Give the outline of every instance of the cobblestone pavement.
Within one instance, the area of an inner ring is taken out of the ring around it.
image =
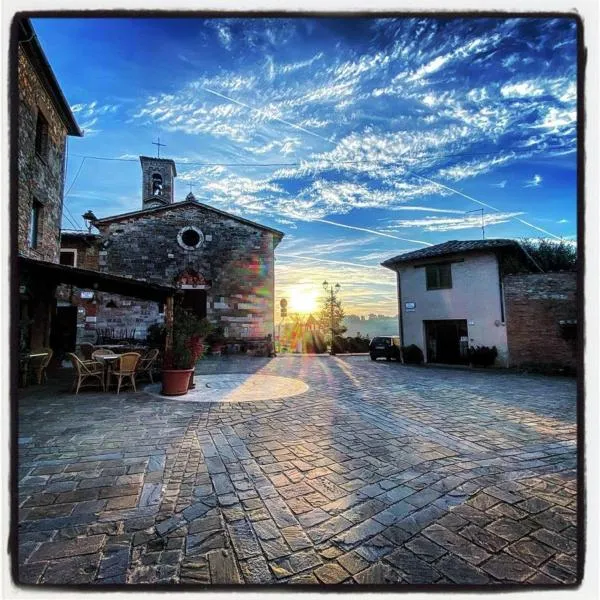
[[[270,359],[203,361],[198,373],[259,373],[300,379],[310,386],[307,392],[286,399],[235,403],[193,403],[159,399],[144,392],[113,394],[85,392],[76,397],[59,385],[29,389],[19,394],[18,542],[19,580],[24,583],[338,584],[481,584],[516,583],[560,585],[577,581],[576,446],[576,382],[570,379],[413,367],[370,361],[367,357],[287,356]]]

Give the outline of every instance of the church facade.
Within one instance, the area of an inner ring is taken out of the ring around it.
[[[208,318],[214,326],[222,328],[224,337],[229,340],[261,339],[274,332],[274,251],[283,236],[281,232],[201,203],[190,193],[184,201],[174,202],[175,163],[171,159],[142,157],[142,206],[140,210],[98,219],[93,222],[99,233],[95,235],[64,233],[62,237],[61,261],[73,264],[85,259],[87,266],[105,272],[164,285],[174,285],[178,290],[177,301],[200,316]],[[164,321],[163,307],[158,304],[100,292],[62,289],[61,303],[78,306],[77,341],[95,341],[99,334],[106,330],[134,332],[135,339],[145,339],[148,326]]]

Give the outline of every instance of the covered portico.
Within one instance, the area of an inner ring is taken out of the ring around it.
[[[19,256],[16,267],[19,286],[19,336],[27,322],[29,330],[28,340],[19,339],[19,346],[24,342],[32,347],[43,347],[49,345],[53,313],[55,308],[55,295],[56,287],[61,284],[71,285],[80,288],[120,294],[165,304],[165,324],[167,331],[167,347],[171,345],[174,296],[178,289],[174,286],[152,283],[142,280],[65,265]]]

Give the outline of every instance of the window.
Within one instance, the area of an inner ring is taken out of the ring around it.
[[[39,243],[40,231],[40,227],[42,208],[42,204],[38,200],[34,199],[32,205],[31,213],[30,217],[29,240],[29,246],[32,248],[36,248]]]
[[[444,289],[452,288],[451,267],[451,263],[447,263],[445,264],[435,264],[426,266],[426,284],[427,290]]]
[[[60,264],[70,266],[77,266],[77,250],[73,249],[60,249]]]
[[[48,122],[42,113],[38,108],[35,136],[35,151],[38,156],[45,159],[48,152]]]
[[[201,230],[193,226],[187,226],[180,230],[177,237],[178,244],[186,251],[192,251],[198,249],[202,244],[204,240],[204,236]]]

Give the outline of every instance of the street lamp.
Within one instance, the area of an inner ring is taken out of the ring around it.
[[[331,342],[330,355],[335,355],[334,348],[334,302],[336,293],[339,292],[340,287],[341,287],[339,283],[334,284],[330,285],[326,280],[323,283],[323,287],[326,292],[330,294],[330,308],[331,330]]]
[[[91,229],[94,224],[97,220],[97,218],[91,210],[88,210],[85,214],[81,215],[89,232],[91,233]]]

